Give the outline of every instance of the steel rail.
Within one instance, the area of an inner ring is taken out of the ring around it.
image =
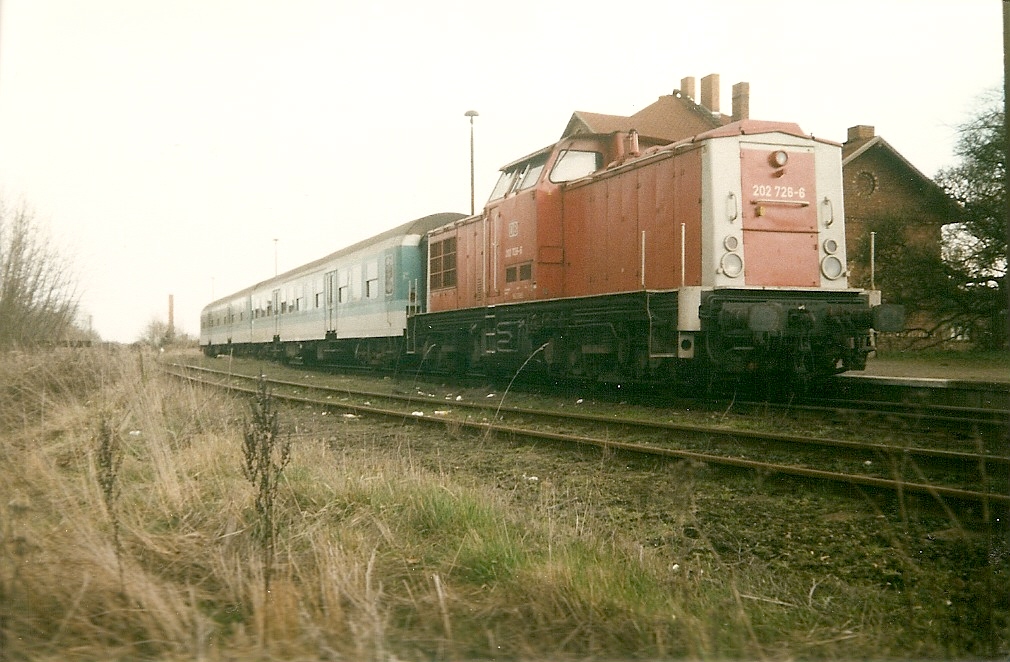
[[[896,446],[878,443],[796,435],[756,430],[732,430],[704,425],[616,418],[610,415],[570,412],[559,412],[511,406],[493,406],[483,403],[453,402],[454,407],[483,411],[494,410],[499,413],[537,417],[556,418],[574,421],[694,434],[716,434],[743,440],[855,450],[888,455],[912,456],[963,462],[984,462],[988,465],[1010,467],[1010,456],[973,453],[953,450],[906,446]],[[412,402],[424,402],[430,404],[435,401],[418,398],[412,395],[390,394],[371,391],[349,391],[328,386],[321,386],[271,378],[268,383],[286,387],[345,393],[365,397]],[[251,380],[259,379],[249,375],[225,372],[203,367],[177,365],[184,368],[222,376]]]

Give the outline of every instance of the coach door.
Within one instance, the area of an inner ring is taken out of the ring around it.
[[[274,328],[273,335],[275,339],[279,339],[280,335],[280,289],[274,289],[272,293],[272,304]]]
[[[335,270],[325,274],[324,279],[325,322],[327,335],[335,334],[337,322],[337,271]]]

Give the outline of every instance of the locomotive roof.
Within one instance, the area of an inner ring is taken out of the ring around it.
[[[305,271],[310,271],[336,258],[347,255],[376,244],[401,236],[419,235],[423,237],[431,230],[440,226],[465,217],[465,214],[450,212],[441,212],[416,219],[395,227],[324,256],[318,259],[259,282],[243,289],[212,301],[207,306],[219,304],[240,296],[244,296],[273,282],[282,282],[288,279],[293,275]]]
[[[705,132],[684,140],[680,143],[695,142],[712,138],[736,136],[741,135],[752,135],[777,132],[813,140],[818,142],[840,146],[840,144],[832,141],[816,138],[812,135],[805,133],[797,124],[789,122],[767,121],[746,119],[731,123]]]
[[[550,153],[558,143],[552,143],[552,144],[534,151],[524,156],[514,160],[500,167],[499,170],[504,171],[517,165],[525,162],[533,158],[541,155]]]
[[[505,171],[518,165],[544,154],[548,154],[556,148],[559,144],[568,143],[580,139],[607,138],[613,135],[614,132],[608,133],[587,133],[586,132],[566,136],[558,141],[512,161],[500,167],[498,171]],[[639,134],[639,140],[645,145],[664,145],[668,142],[659,138]]]
[[[657,149],[662,149],[668,145],[683,145],[708,139],[741,135],[753,135],[776,132],[829,144],[840,145],[832,141],[817,138],[804,132],[797,124],[788,122],[753,120],[748,119],[734,122],[670,143],[660,138],[640,134],[639,139],[645,144],[653,143]],[[564,136],[561,140],[527,154],[500,167],[499,171],[505,171],[538,156],[549,153],[562,143],[576,139],[609,136],[613,133],[589,133],[583,132]]]

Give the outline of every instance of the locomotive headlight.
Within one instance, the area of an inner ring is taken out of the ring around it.
[[[722,258],[720,262],[720,266],[722,273],[728,277],[733,278],[739,277],[743,270],[743,259],[738,253],[727,253]]]
[[[823,249],[826,254],[830,255],[834,255],[837,251],[839,246],[837,241],[829,238],[823,242]]]
[[[782,150],[776,150],[770,154],[768,160],[773,167],[780,168],[784,167],[788,161],[788,154]]]
[[[841,277],[844,273],[844,266],[839,258],[834,255],[826,255],[821,262],[821,270],[823,275],[830,280],[835,280]]]
[[[735,251],[739,245],[739,241],[737,237],[732,235],[728,236],[724,239],[724,246],[727,251]]]

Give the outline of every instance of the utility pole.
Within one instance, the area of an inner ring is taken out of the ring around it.
[[[474,118],[480,114],[474,110],[467,110],[464,115],[469,118],[470,122],[470,183],[471,203],[470,207],[471,217],[475,212],[474,175]]]

